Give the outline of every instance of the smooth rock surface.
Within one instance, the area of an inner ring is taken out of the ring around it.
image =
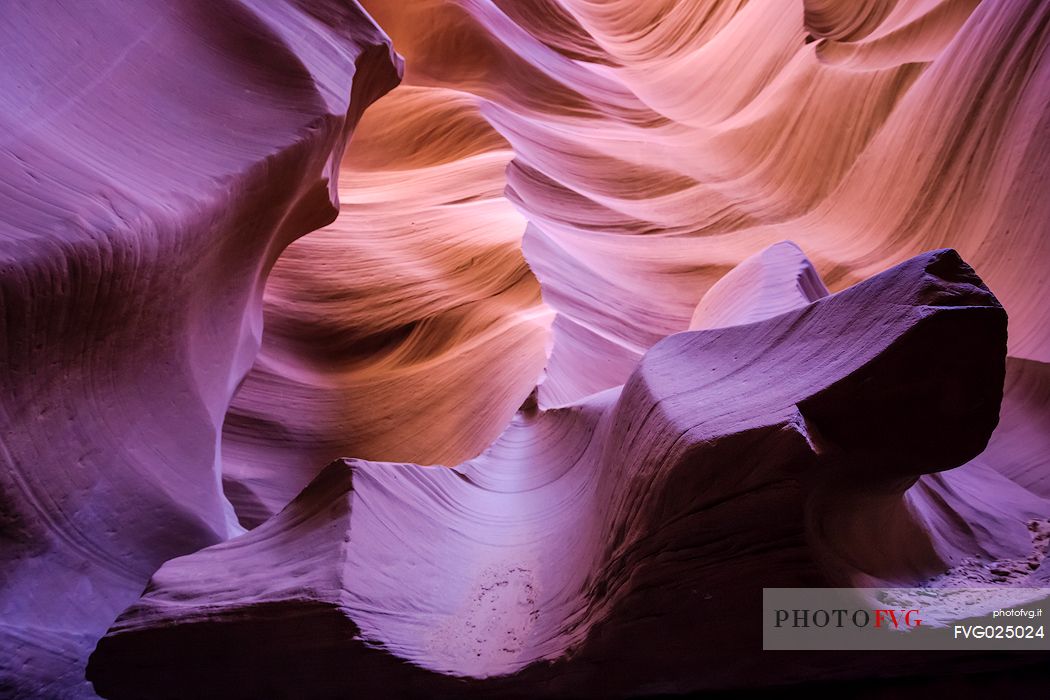
[[[998,668],[1000,682],[974,686],[990,696],[1018,695],[1015,677],[1050,685],[1045,660],[1013,655],[759,655],[756,591],[763,585],[1050,585],[1050,313],[1045,302],[1050,284],[1050,4],[1041,0],[360,0],[145,0],[135,3],[9,0],[0,18],[0,698],[94,698],[85,660],[100,691],[113,696],[615,696],[856,679],[844,695],[976,693],[946,675]],[[995,292],[1002,309],[969,269],[943,248],[957,249]],[[878,678],[908,677],[890,690]]]
[[[332,220],[339,205],[332,188],[342,148],[362,108],[398,82],[399,61],[384,35],[354,3],[288,3],[257,0],[174,3],[148,0],[134,3],[5,3],[0,18],[0,519],[0,695],[7,697],[93,697],[83,674],[87,655],[117,613],[135,599],[153,571],[165,561],[243,532],[220,486],[219,438],[230,397],[254,359],[261,331],[261,296],[267,270],[288,242]]]

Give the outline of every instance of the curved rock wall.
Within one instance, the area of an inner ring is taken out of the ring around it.
[[[289,241],[331,221],[339,204],[333,187],[340,154],[360,109],[397,83],[399,63],[382,32],[354,5],[237,1],[172,3],[146,1],[129,8],[115,4],[13,3],[0,19],[0,139],[0,381],[3,387],[0,429],[0,690],[9,697],[60,697],[92,694],[82,675],[87,654],[118,612],[136,598],[151,573],[163,562],[243,532],[221,490],[219,441],[230,398],[254,359],[262,327],[261,298],[266,272]]]
[[[718,610],[753,608],[762,585],[1048,585],[1050,326],[1046,304],[1050,209],[1050,3],[961,0],[361,0],[240,0],[78,4],[14,1],[0,13],[0,652],[0,697],[154,697],[366,694],[602,697],[886,675],[883,657],[770,662]],[[962,657],[913,658],[895,673],[981,669]],[[690,635],[698,626],[722,630],[723,646],[698,650]]]

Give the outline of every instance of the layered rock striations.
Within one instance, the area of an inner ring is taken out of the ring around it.
[[[805,249],[835,291],[924,250],[951,245],[980,271],[1011,313],[1010,354],[1046,363],[1045,310],[1036,300],[1046,289],[1040,266],[1019,262],[1048,260],[1045,237],[1047,164],[1046,105],[1050,92],[1047,55],[1047,4],[1036,2],[672,2],[508,2],[480,0],[410,4],[370,0],[366,4],[408,58],[420,80],[465,90],[480,97],[484,114],[516,151],[508,175],[508,194],[531,222],[524,241],[525,255],[544,288],[544,298],[558,313],[540,404],[557,405],[624,382],[645,350],[668,333],[685,330],[700,296],[731,267],[774,242],[790,239]]]
[[[646,350],[666,335],[695,327],[697,316],[731,314],[732,299],[698,301],[729,269],[773,244],[788,239],[805,249],[834,291],[924,250],[950,245],[981,270],[1011,313],[1010,354],[1045,364],[1042,266],[1018,261],[1045,261],[1045,156],[1047,14],[1042,3],[904,2],[829,3],[756,2],[520,2],[481,0],[411,4],[370,0],[364,3],[408,59],[404,85],[372,112],[344,160],[343,199],[353,205],[331,229],[298,243],[278,266],[268,296],[264,350],[226,424],[227,491],[246,525],[273,513],[331,459],[342,456],[433,464],[457,463],[483,451],[529,394],[537,368],[545,364],[535,400],[543,407],[565,405],[625,382]],[[532,273],[542,286],[543,302],[556,313],[552,325],[536,297]],[[505,187],[515,215],[497,194]]]
[[[474,457],[492,443],[533,389],[542,374],[551,312],[542,303],[539,286],[519,250],[525,222],[503,196],[504,172],[512,154],[504,141],[484,123],[472,98],[448,89],[400,86],[366,113],[343,159],[339,180],[341,211],[335,223],[290,245],[272,270],[264,297],[265,335],[257,362],[236,396],[224,426],[223,456],[226,491],[244,524],[252,527],[281,509],[328,463],[340,456],[452,464]]]
[[[1034,661],[1020,656],[761,655],[758,620],[761,587],[814,585],[1049,586],[1050,350],[1047,286],[1050,161],[1050,3],[961,0],[604,0],[248,0],[137,3],[10,2],[0,13],[0,592],[0,697],[374,696],[607,697],[1010,668]]]

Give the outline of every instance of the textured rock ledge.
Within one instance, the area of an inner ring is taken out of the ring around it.
[[[255,356],[261,328],[261,295],[266,273],[282,249],[295,238],[331,221],[338,207],[333,186],[344,144],[363,107],[397,83],[401,66],[386,37],[355,3],[236,0],[143,3],[6,3],[0,25],[0,372],[0,696],[55,698],[93,696],[83,676],[87,654],[117,613],[134,600],[159,564],[242,532],[220,487],[219,434],[230,398]]]
[[[805,677],[789,655],[781,663],[759,655],[756,623],[742,630],[732,611],[757,611],[761,587],[918,581],[948,569],[960,550],[977,551],[973,537],[927,527],[930,519],[968,517],[909,489],[923,474],[954,468],[980,454],[997,422],[1005,369],[1006,314],[975,274],[952,250],[918,256],[859,285],[757,322],[671,336],[652,347],[626,384],[572,406],[520,415],[489,451],[453,469],[355,460],[334,462],[282,512],[244,536],[166,563],[98,645],[88,670],[97,690],[106,697],[182,697],[206,691],[230,697],[305,694],[318,698],[363,694],[606,697],[783,682]],[[827,678],[861,677],[881,668],[875,660],[831,655],[811,660]],[[1046,503],[1031,494],[1002,502],[1004,532]],[[746,289],[765,278],[744,273],[728,280]],[[784,264],[780,284],[798,277],[797,265]],[[922,660],[908,657],[897,672],[915,671]],[[941,669],[960,667],[965,660],[942,657]],[[696,629],[720,644],[699,646]]]

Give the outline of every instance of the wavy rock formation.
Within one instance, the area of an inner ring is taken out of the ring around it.
[[[904,494],[920,474],[956,467],[981,452],[997,421],[1005,369],[1006,313],[953,250],[924,254],[854,287],[759,322],[671,336],[650,349],[625,385],[569,407],[520,415],[487,453],[454,469],[353,460],[333,463],[278,515],[244,536],[167,563],[154,576],[142,599],[122,615],[95,651],[88,674],[105,697],[183,697],[208,692],[231,697],[296,694],[330,697],[381,692],[424,697],[470,693],[524,696],[624,697],[656,688],[668,693],[794,678],[793,664],[777,665],[730,632],[724,609],[757,610],[762,586],[913,580],[943,570],[960,542],[923,526],[929,518],[956,516],[943,502],[909,500]],[[820,662],[831,676],[871,673],[872,663]],[[767,280],[750,273],[761,257],[748,261],[732,278],[760,291]],[[730,647],[720,652],[695,645],[697,629],[708,629]],[[1018,520],[1042,500],[1031,496],[1028,503],[1002,502]],[[798,251],[788,245],[768,251],[764,259]],[[780,281],[798,279],[798,269],[784,265]],[[759,626],[742,636],[753,646]]]
[[[790,238],[808,251],[834,291],[923,250],[951,245],[981,270],[1011,313],[1010,353],[1046,363],[1045,275],[1016,261],[1050,259],[1042,231],[1050,212],[1040,192],[1046,184],[1047,20],[1046,3],[879,2],[632,2],[450,0],[424,3],[364,1],[407,59],[406,85],[373,110],[347,155],[342,199],[358,204],[322,235],[298,242],[278,266],[268,294],[268,331],[260,359],[226,424],[227,491],[247,526],[275,512],[326,463],[339,456],[450,465],[481,453],[529,394],[544,345],[551,345],[536,397],[541,407],[567,405],[624,382],[647,349],[668,334],[694,327],[694,314],[731,314],[714,296],[701,312],[697,302],[730,268],[777,241]],[[528,222],[521,245],[555,317],[550,331],[516,247],[523,221],[498,198],[506,180],[508,197]],[[459,248],[485,239],[498,260]]]
[[[523,246],[548,302],[556,311],[553,352],[539,397],[542,405],[557,405],[624,382],[645,350],[668,333],[685,330],[699,298],[725,271],[769,244],[789,238],[809,252],[833,289],[840,289],[923,250],[951,245],[980,270],[1011,314],[1010,354],[1047,362],[1046,276],[1017,261],[1049,259],[1044,228],[1050,205],[1040,194],[1048,180],[1046,105],[1050,95],[1046,2],[935,2],[661,2],[542,0],[525,3],[482,0],[408,4],[371,0],[365,3],[417,71],[417,80],[470,92],[482,99],[482,113],[514,148],[507,193],[531,222]]]
[[[332,183],[344,144],[362,108],[398,81],[399,62],[382,32],[353,4],[234,0],[176,3],[147,0],[131,7],[114,4],[15,3],[4,7],[0,28],[0,273],[0,432],[0,696],[57,698],[92,695],[83,675],[86,656],[116,614],[135,599],[159,564],[242,532],[220,487],[219,436],[231,396],[252,362],[260,337],[262,289],[268,269],[288,242],[332,220],[338,207]]]
[[[503,140],[483,122],[472,99],[448,90],[402,86],[374,106],[359,123],[339,173],[341,213],[333,224],[292,244],[276,264],[267,283],[264,308],[266,333],[257,363],[239,391],[224,426],[224,473],[227,491],[244,525],[255,526],[287,504],[317,473],[320,466],[344,455],[413,462],[454,464],[476,456],[493,442],[535,386],[543,370],[550,311],[541,303],[539,287],[519,250],[525,221],[502,196],[505,168],[512,155]],[[416,136],[410,140],[391,133],[396,127]]]
[[[881,584],[1050,586],[1050,276],[1050,3],[1033,0],[360,0],[145,0],[132,4],[11,1],[0,12],[0,576],[0,697],[92,698],[85,662],[97,691],[109,697],[421,695],[606,697],[991,668],[1031,662],[1021,657],[759,655],[758,598],[762,586]]]

